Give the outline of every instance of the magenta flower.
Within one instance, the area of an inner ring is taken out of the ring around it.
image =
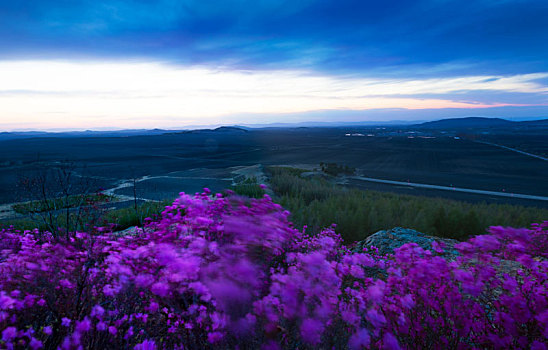
[[[448,260],[441,253],[444,247],[434,242],[431,250],[407,243],[388,256],[378,256],[378,248],[357,252],[347,247],[332,226],[310,237],[305,230],[296,230],[289,221],[289,213],[266,197],[259,199],[213,195],[205,191],[193,197],[183,194],[156,219],[148,221],[145,227],[127,235],[110,234],[113,227],[78,233],[78,237],[53,239],[50,234],[31,231],[0,230],[0,320],[3,347],[43,348],[46,339],[51,348],[72,349],[97,347],[96,339],[106,348],[124,347],[142,349],[156,349],[154,338],[177,349],[210,343],[214,347],[245,346],[270,349],[310,346],[321,348],[337,347],[355,349],[374,347],[386,349],[413,348],[468,348],[472,344],[487,348],[520,348],[543,349],[548,337],[548,302],[545,295],[548,276],[548,222],[523,229],[492,227],[486,234],[455,245],[459,255]],[[52,315],[61,315],[60,337],[53,337]],[[74,305],[82,306],[76,316]],[[70,317],[76,318],[73,329]]]
[[[388,350],[400,350],[401,348],[397,340],[392,333],[388,332],[386,332],[383,338],[383,341],[382,348]]]
[[[17,329],[14,327],[7,327],[2,333],[2,340],[7,343],[7,342],[11,342],[12,340],[16,338],[17,334]]]
[[[318,320],[312,319],[305,319],[302,323],[300,330],[301,336],[305,342],[314,345],[320,343],[322,334],[325,327],[323,323]]]
[[[91,321],[86,317],[84,320],[76,322],[75,330],[79,333],[84,333],[90,330],[91,328]]]
[[[363,329],[359,329],[356,333],[351,336],[348,344],[350,349],[353,350],[359,350],[364,348],[368,348],[370,344],[370,337],[369,332],[365,329],[361,328]]]
[[[43,343],[35,338],[33,337],[32,337],[29,343],[29,347],[34,350],[40,349],[43,348]]]
[[[169,287],[166,283],[162,282],[156,282],[158,283],[153,284],[151,288],[151,290],[153,293],[163,297],[167,296],[169,292]]]
[[[93,317],[97,317],[95,318],[101,319],[103,315],[105,312],[104,308],[99,305],[95,305],[92,309],[90,316]]]
[[[138,344],[133,348],[136,350],[156,350],[156,345],[154,341],[152,340],[146,340],[139,344]]]
[[[208,335],[208,341],[213,344],[218,342],[224,338],[224,337],[223,333],[219,332],[210,332]]]
[[[96,329],[99,331],[105,331],[107,328],[107,326],[105,322],[104,322],[101,321],[96,324]]]

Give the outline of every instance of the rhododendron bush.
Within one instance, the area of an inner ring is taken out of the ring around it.
[[[134,234],[122,235],[101,228],[95,233],[78,232],[68,242],[35,232],[1,231],[0,236],[0,314],[1,348],[28,348],[32,349],[121,348],[151,349],[176,348],[301,348],[387,348],[524,348],[545,349],[548,332],[548,222],[533,225],[531,229],[491,227],[489,233],[457,245],[458,256],[454,259],[444,258],[442,244],[434,244],[431,251],[407,243],[390,256],[378,256],[374,246],[358,253],[347,248],[332,227],[312,237],[293,228],[288,219],[289,213],[266,197],[257,200],[233,196],[212,195],[207,191],[193,197],[183,194],[156,219]]]

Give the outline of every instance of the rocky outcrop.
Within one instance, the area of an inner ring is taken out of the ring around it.
[[[143,229],[138,227],[139,226],[133,226],[126,229],[120,231],[116,231],[112,233],[114,235],[119,237],[126,236],[135,236],[141,234],[143,231]]]
[[[354,251],[363,251],[364,248],[368,248],[374,246],[378,248],[379,255],[393,254],[395,249],[398,248],[407,243],[415,243],[424,249],[427,249],[433,251],[432,244],[434,241],[445,244],[444,245],[442,256],[449,259],[455,258],[459,253],[454,249],[454,245],[458,243],[456,240],[436,237],[428,235],[412,229],[397,227],[392,229],[379,231],[366,238],[365,240],[357,242]]]

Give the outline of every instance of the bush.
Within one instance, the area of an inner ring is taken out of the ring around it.
[[[338,176],[339,174],[350,175],[354,175],[356,170],[355,168],[347,166],[348,165],[339,165],[335,163],[322,163],[324,162],[320,163],[321,170],[325,173],[332,176]]]
[[[256,178],[252,177],[253,178],[248,178],[244,181],[232,186],[232,190],[236,193],[240,195],[252,198],[260,198],[264,196],[265,192],[264,185],[258,184]]]
[[[291,220],[301,229],[305,224],[313,235],[333,223],[337,223],[337,230],[348,244],[362,239],[379,230],[400,226],[414,229],[428,234],[461,240],[465,240],[474,235],[485,233],[485,228],[494,225],[501,225],[519,227],[548,218],[548,210],[540,208],[480,203],[476,204],[440,198],[396,194],[392,193],[360,190],[336,185],[322,178],[301,178],[300,174],[305,170],[277,167],[269,167],[271,188],[278,196],[277,201],[292,213]]]
[[[374,247],[361,252],[352,252],[343,245],[341,237],[329,228],[312,237],[293,228],[288,219],[289,213],[266,196],[262,199],[215,196],[205,192],[194,197],[183,195],[163,211],[162,217],[134,234],[120,237],[96,228],[97,234],[81,232],[69,240],[46,235],[36,238],[37,232],[0,231],[0,326],[3,348],[134,348],[138,349],[185,348],[362,348],[543,348],[548,332],[548,298],[546,285],[548,270],[548,222],[525,229],[491,227],[488,235],[478,236],[456,246],[461,255],[454,261],[446,261],[438,255],[444,247],[434,243],[434,254],[413,244],[406,244],[390,256],[378,256]]]

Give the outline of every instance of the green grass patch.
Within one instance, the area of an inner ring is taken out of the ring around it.
[[[256,177],[252,177],[246,179],[246,180],[235,185],[230,188],[236,193],[236,194],[253,198],[262,198],[265,193],[264,189],[258,183]]]
[[[142,204],[137,207],[137,210],[133,207],[119,209],[106,212],[103,219],[105,224],[114,224],[116,230],[122,230],[134,226],[142,226],[146,218],[153,218],[161,213],[168,205],[172,204],[172,201],[165,200],[161,202],[147,202]]]
[[[50,216],[43,212],[39,213],[33,213],[32,217],[19,219],[7,220],[0,222],[0,229],[7,228],[11,226],[20,231],[37,229],[41,232],[52,231],[52,227],[57,228],[57,232],[66,232],[67,221],[69,224],[69,231],[89,230],[94,227],[106,226],[113,226],[113,230],[122,230],[134,226],[142,226],[147,218],[153,218],[158,215],[164,210],[166,206],[173,202],[168,200],[160,202],[147,202],[139,205],[137,208],[131,207],[109,210],[102,208],[87,208],[79,213],[69,212],[69,221],[65,213],[60,213]]]
[[[276,201],[292,213],[291,219],[298,228],[307,225],[311,233],[315,233],[333,223],[337,224],[337,230],[348,243],[364,239],[371,234],[379,230],[392,228],[398,226],[415,229],[421,232],[442,237],[464,240],[473,235],[485,233],[486,228],[495,225],[518,227],[527,227],[534,222],[540,222],[548,218],[548,209],[501,204],[472,203],[447,199],[354,189],[334,184],[320,177],[302,178],[298,175],[306,170],[290,168],[271,167],[267,168],[270,177],[271,187],[277,196]]]
[[[40,213],[48,211],[79,207],[83,205],[89,205],[105,203],[112,200],[114,197],[100,193],[99,193],[98,194],[80,195],[72,195],[65,198],[58,198],[43,200],[36,200],[24,203],[19,203],[12,206],[15,212],[22,214]]]

